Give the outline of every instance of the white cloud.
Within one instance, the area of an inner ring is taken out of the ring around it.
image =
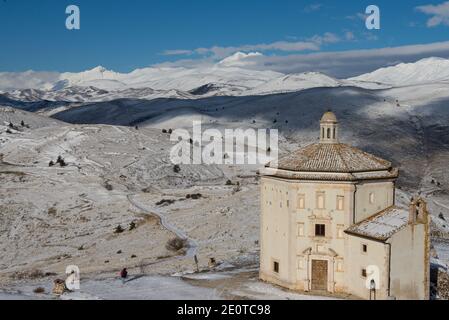
[[[13,72],[0,72],[0,89],[6,91],[18,89],[36,88],[51,89],[56,81],[60,80],[59,78],[60,74],[56,72],[36,72],[31,70],[24,72],[19,73]]]
[[[368,15],[364,13],[355,13],[357,14],[346,16],[345,18],[349,20],[361,20],[365,21],[367,19]]]
[[[312,41],[278,41],[272,43],[250,44],[238,46],[231,46],[225,47],[219,46],[215,46],[207,48],[198,48],[191,50],[168,50],[162,53],[165,55],[189,55],[196,54],[202,56],[212,56],[213,58],[220,59],[228,56],[234,53],[242,51],[246,52],[253,51],[274,51],[293,52],[308,51],[306,50],[315,51],[320,49],[319,43]]]
[[[309,5],[304,8],[304,12],[309,13],[320,10],[323,6],[322,4],[317,3]]]
[[[309,41],[313,42],[319,45],[332,43],[336,43],[341,41],[341,39],[336,35],[332,33],[328,32],[323,35],[316,35],[309,39]]]
[[[250,68],[265,69],[286,73],[291,73],[311,71],[318,71],[339,78],[345,78],[354,76],[373,71],[379,68],[397,64],[403,62],[413,62],[425,58],[434,56],[444,58],[449,58],[449,41],[443,42],[420,45],[413,45],[397,47],[392,47],[376,49],[357,50],[334,52],[323,52],[307,54],[300,54],[284,56],[268,56],[249,58],[246,60],[252,64],[247,66]]]
[[[305,54],[293,54],[285,56],[278,56],[274,55],[268,56],[260,54],[247,55],[241,56],[238,60],[238,65],[243,68],[262,70],[272,70],[288,74],[293,73],[312,71],[318,71],[339,78],[346,78],[356,76],[364,73],[371,72],[379,68],[394,65],[400,63],[414,62],[423,58],[434,57],[449,58],[449,41],[419,45],[413,45],[373,49],[330,52],[320,52]],[[162,66],[180,66],[191,67],[205,64],[209,65],[215,63],[211,58],[205,59],[181,60],[174,63],[166,63]]]
[[[166,50],[161,54],[166,55],[189,55],[193,54],[193,51],[189,50]]]
[[[436,5],[425,5],[416,7],[416,10],[425,14],[431,16],[427,22],[427,27],[435,27],[440,25],[444,25],[449,26],[449,1]]]
[[[237,52],[246,52],[257,51],[261,52],[270,51],[293,52],[312,51],[316,51],[320,50],[322,45],[336,43],[341,41],[340,37],[332,33],[328,32],[322,35],[316,35],[303,41],[278,41],[270,43],[249,44],[238,46],[227,46],[229,47],[218,46],[197,48],[192,50],[181,49],[177,50],[167,50],[162,53],[164,55],[192,55],[196,54],[202,56],[208,56],[218,60],[229,56]]]

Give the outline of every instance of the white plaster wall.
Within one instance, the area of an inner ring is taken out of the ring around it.
[[[390,240],[392,251],[391,276],[391,295],[396,297],[399,300],[429,300],[429,242],[423,241],[427,236],[426,225],[422,224],[410,225],[394,235]]]
[[[362,276],[362,270],[365,269],[369,270],[369,266],[375,266],[378,271],[378,281],[376,280],[378,287],[376,291],[376,298],[380,300],[388,298],[388,253],[389,249],[388,246],[383,243],[348,235],[347,250],[347,260],[346,267],[348,271],[346,275],[346,280],[351,293],[361,298],[366,299],[370,299],[370,291],[367,287],[367,280],[369,279]],[[368,249],[367,253],[363,252],[362,247],[365,243]]]
[[[293,225],[287,202],[289,195],[289,184],[279,180],[262,178],[261,183],[261,208],[262,212],[261,219],[261,249],[260,266],[261,276],[265,275],[270,276],[282,282],[291,283],[291,278],[292,270],[290,261],[294,259],[294,255],[290,254],[291,250],[290,246],[291,240],[291,226]],[[279,262],[279,274],[273,273],[273,261]]]
[[[261,227],[261,275],[262,279],[284,285],[288,283],[288,287],[307,291],[310,287],[310,259],[329,259],[329,291],[345,292],[346,288],[344,276],[345,235],[343,231],[349,227],[352,220],[354,186],[350,183],[338,183],[300,182],[263,177],[261,183],[261,206],[262,210]],[[315,237],[315,223],[326,225],[326,238]],[[317,209],[316,192],[325,192],[325,209]],[[344,196],[344,210],[337,210],[337,196]],[[301,194],[305,195],[305,208],[300,210],[298,200]],[[280,265],[280,274],[273,273],[273,261],[278,261]],[[303,225],[303,236],[299,235],[299,225]],[[339,262],[341,267],[338,271]]]
[[[394,205],[394,182],[365,182],[357,185],[356,198],[356,212],[355,223],[362,221],[385,209]],[[374,203],[370,204],[370,194],[373,193],[375,199]]]

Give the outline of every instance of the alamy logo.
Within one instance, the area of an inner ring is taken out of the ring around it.
[[[374,265],[371,265],[366,268],[366,275],[367,275],[365,284],[367,289],[372,290],[379,290],[380,288],[380,271],[379,267]]]
[[[66,9],[66,14],[70,15],[66,18],[66,28],[69,30],[79,30],[80,28],[80,10],[78,6],[74,5],[69,5]]]
[[[366,23],[366,28],[369,30],[380,30],[380,10],[378,6],[374,5],[371,5],[366,8],[366,16],[367,14],[365,25]]]
[[[174,142],[178,142],[172,149],[170,153],[170,159],[173,164],[177,165],[181,164],[188,165],[188,164],[227,165],[264,165],[270,162],[274,167],[278,159],[278,130],[272,129],[225,129],[223,134],[219,129],[209,129],[202,132],[202,126],[200,121],[193,121],[193,135],[188,130],[182,129],[177,129],[172,132],[170,140]]]
[[[66,285],[67,289],[71,291],[80,290],[80,271],[79,267],[74,265],[67,266],[66,273],[69,276],[66,278],[65,285]]]

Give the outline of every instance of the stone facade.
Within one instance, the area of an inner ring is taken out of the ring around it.
[[[395,208],[395,184],[399,171],[392,167],[391,163],[357,149],[338,143],[338,122],[334,113],[326,113],[321,121],[320,144],[306,147],[280,160],[277,167],[267,166],[261,173],[261,236],[260,279],[297,291],[321,291],[350,294],[363,298],[390,299],[429,299],[429,238],[427,210],[422,200],[413,201],[409,210]]]

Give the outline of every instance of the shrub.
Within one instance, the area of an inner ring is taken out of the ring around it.
[[[41,270],[33,269],[34,270],[30,270],[21,272],[17,272],[15,273],[11,276],[12,278],[17,280],[32,279],[32,280],[37,279],[45,278],[45,273],[42,271]]]
[[[52,160],[49,162],[49,167],[53,167],[55,164]]]
[[[105,189],[109,191],[112,191],[113,190],[113,186],[108,182],[107,181],[104,185]]]
[[[181,170],[180,166],[178,165],[174,165],[173,170],[175,173],[179,173]]]
[[[440,219],[444,221],[446,221],[446,220],[443,214],[441,213],[440,212],[439,217]]]
[[[227,180],[226,182],[226,186],[232,186],[233,184],[231,180]]]
[[[196,194],[190,194],[186,195],[186,198],[189,199],[197,200],[201,198],[202,198],[202,194],[198,193]]]
[[[187,245],[187,241],[186,239],[182,239],[178,237],[177,237],[169,240],[166,245],[166,248],[171,251],[178,251],[186,247]]]
[[[136,230],[136,223],[135,222],[131,222],[129,228],[130,231],[134,230],[135,228]]]
[[[41,294],[45,293],[45,289],[42,287],[38,287],[34,289],[33,292],[37,294]]]
[[[122,226],[120,225],[119,225],[115,228],[114,233],[119,234],[124,232],[124,230]]]
[[[170,205],[174,203],[175,201],[176,200],[167,199],[163,199],[155,204],[158,206],[166,205]]]
[[[167,130],[166,129],[162,129],[162,133],[166,134],[167,132]]]

